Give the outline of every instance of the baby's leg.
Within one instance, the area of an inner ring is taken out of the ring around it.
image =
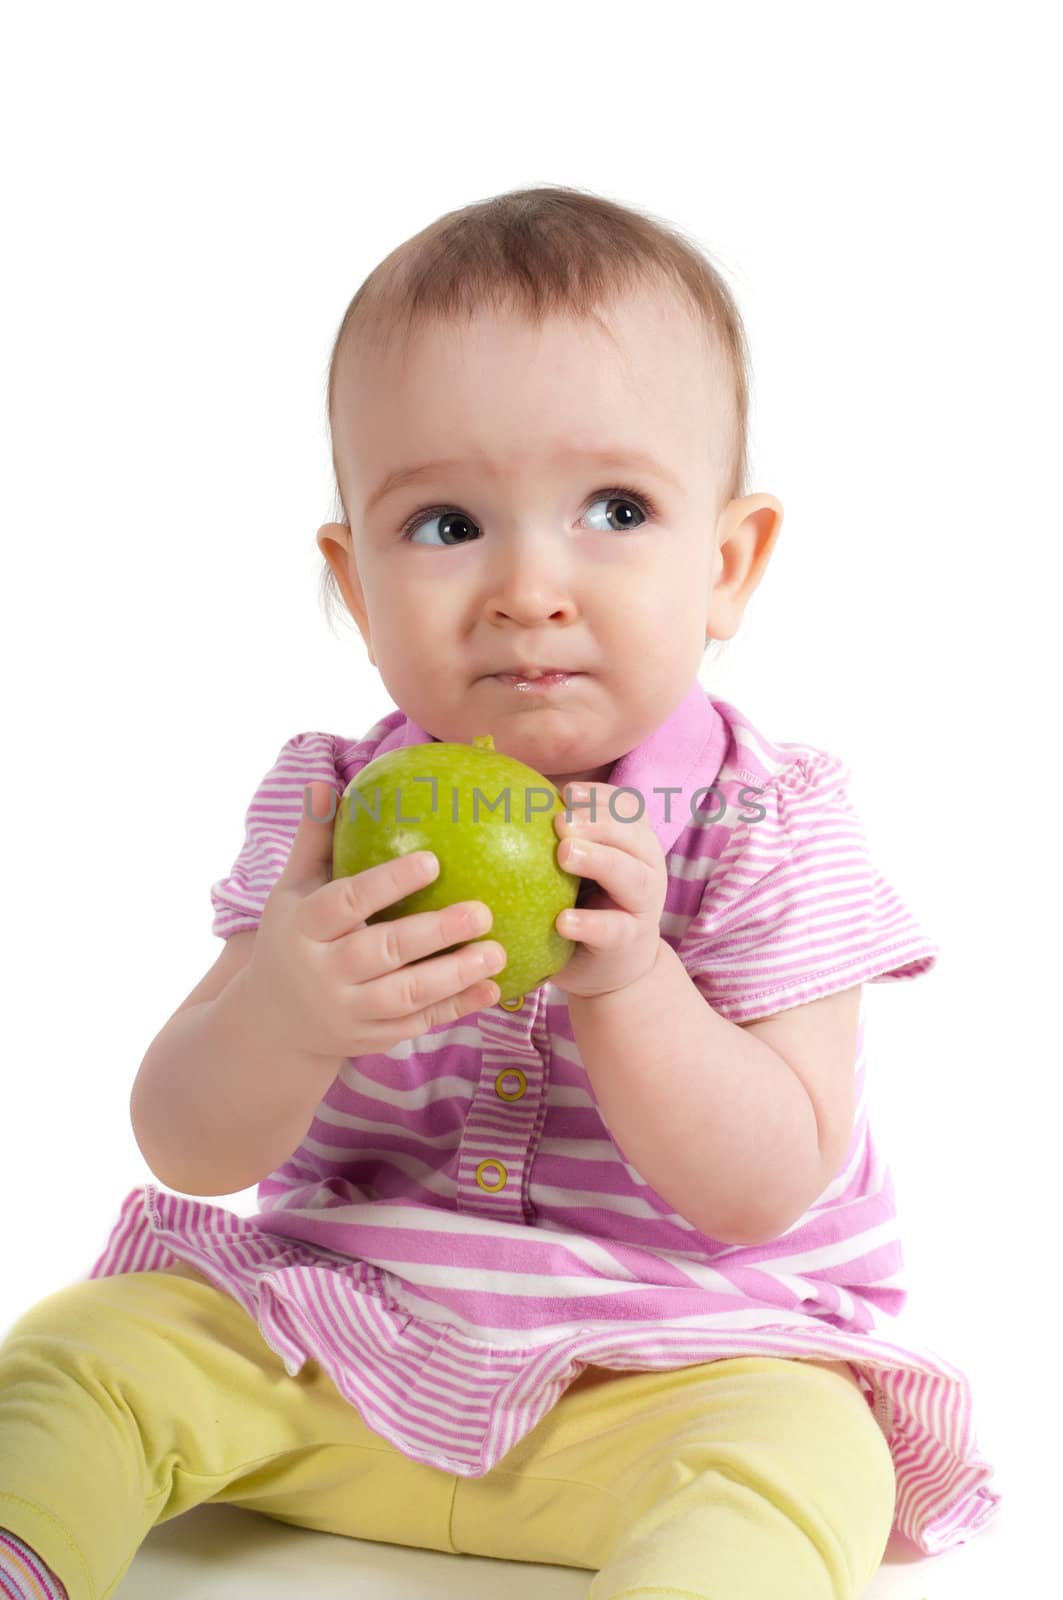
[[[448,1474],[409,1460],[366,1426],[318,1364],[311,1361],[293,1378],[239,1302],[196,1275],[154,1271],[87,1280],[65,1288],[29,1309],[0,1343],[0,1524],[22,1541],[63,1581],[71,1600],[107,1600],[151,1527],[208,1500],[242,1506],[298,1526],[452,1552],[449,1525],[455,1480]]]
[[[455,1547],[466,1553],[598,1569],[585,1600],[859,1600],[880,1564],[892,1523],[897,1485],[888,1446],[853,1376],[796,1360],[745,1356],[653,1374],[588,1368],[533,1430],[487,1476],[457,1483],[452,1530]]]

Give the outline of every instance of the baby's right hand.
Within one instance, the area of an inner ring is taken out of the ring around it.
[[[330,786],[322,782],[311,785],[313,817],[303,811],[286,865],[267,898],[249,962],[240,975],[250,1005],[292,1055],[338,1058],[380,1051],[496,1002],[499,988],[485,979],[506,965],[503,947],[479,938],[491,925],[491,912],[481,901],[463,901],[440,910],[413,914],[368,925],[365,918],[433,881],[421,852],[403,855],[351,876],[331,880],[333,822],[314,820],[327,809]],[[420,959],[463,940],[475,941],[434,960]],[[470,921],[470,912],[482,912],[481,922]]]

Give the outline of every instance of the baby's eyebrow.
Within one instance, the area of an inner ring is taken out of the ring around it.
[[[603,467],[631,467],[657,476],[677,489],[681,487],[677,476],[643,451],[618,449],[584,450],[569,448],[557,452],[557,459],[581,460]],[[469,468],[475,464],[452,458],[443,458],[426,463],[397,469],[387,474],[367,501],[365,510],[367,515],[388,495],[427,474]],[[490,466],[485,469],[481,463],[481,470],[491,471]]]

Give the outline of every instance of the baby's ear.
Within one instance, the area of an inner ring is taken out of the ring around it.
[[[731,639],[737,631],[748,603],[764,574],[777,539],[783,516],[783,508],[778,499],[770,494],[755,494],[731,500],[721,514],[717,527],[708,604],[712,636],[721,639]]]
[[[345,550],[348,548],[351,535],[350,527],[346,524],[333,522],[327,522],[319,527],[317,531],[316,540],[323,554],[328,554],[325,543],[337,543]]]
[[[330,522],[320,526],[315,538],[331,570],[348,612],[356,624],[367,647],[371,663],[377,665],[372,649],[367,607],[354,553],[351,530],[347,524]]]

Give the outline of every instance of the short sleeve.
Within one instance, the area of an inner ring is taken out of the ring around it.
[[[789,763],[758,793],[756,806],[766,814],[738,823],[678,946],[678,953],[706,1000],[729,1021],[745,1022],[864,983],[911,978],[933,969],[940,951],[871,858],[865,834],[847,791],[849,772],[842,760],[826,751],[812,750]]]
[[[277,758],[256,789],[245,814],[243,844],[227,876],[216,880],[209,889],[213,913],[212,932],[223,938],[258,925],[267,897],[285,865],[303,812],[305,785],[323,779],[341,795],[346,784],[336,767],[336,739],[325,732],[303,732],[286,741]]]

